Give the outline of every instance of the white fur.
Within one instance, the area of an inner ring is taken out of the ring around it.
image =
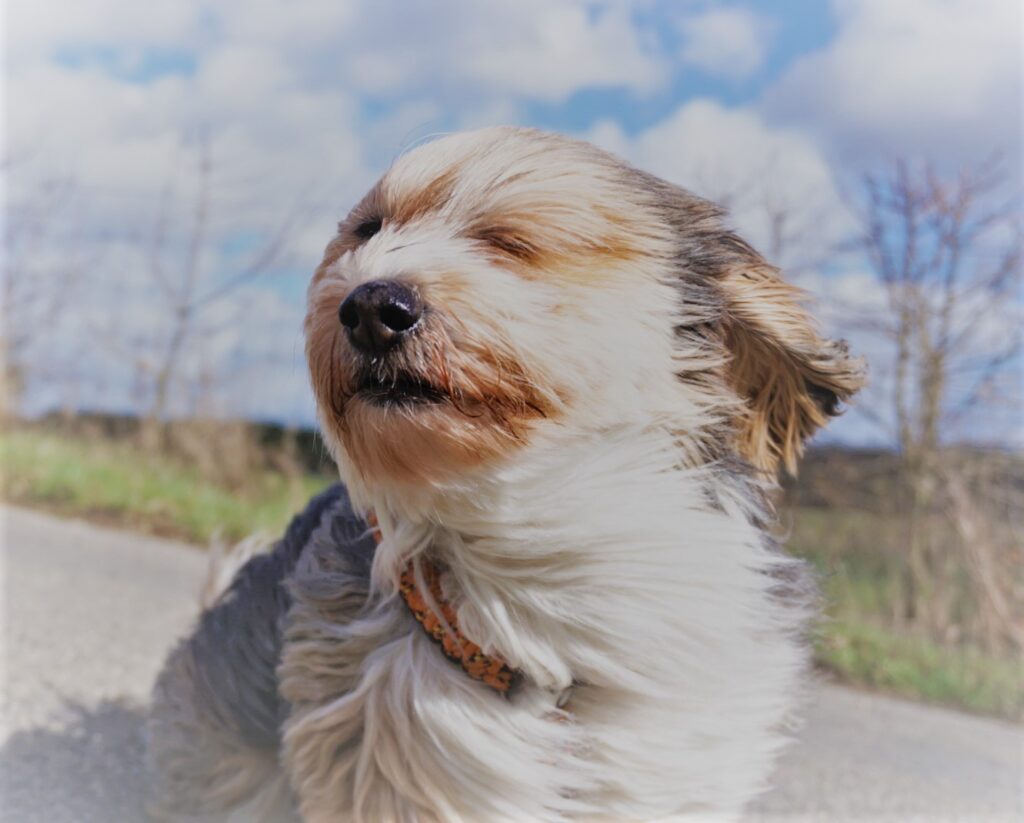
[[[674,465],[671,433],[662,428],[629,426],[606,433],[599,444],[588,438],[537,444],[499,472],[463,489],[442,495],[422,511],[394,510],[381,500],[378,508],[384,535],[374,566],[374,586],[386,595],[373,619],[386,627],[359,689],[324,708],[317,722],[356,712],[365,726],[359,745],[365,767],[351,782],[353,819],[554,820],[576,815],[626,820],[656,819],[682,810],[732,814],[764,786],[798,688],[805,653],[792,634],[802,614],[781,608],[770,595],[771,572],[787,561],[765,551],[740,502],[720,488],[724,511],[709,507],[709,477]],[[459,625],[488,651],[498,651],[528,676],[528,685],[509,702],[482,687],[444,659],[390,592],[395,567],[429,544],[448,563],[462,602]],[[556,702],[565,689],[572,689],[568,715],[559,712]],[[310,720],[303,719],[288,736],[308,735]],[[339,637],[368,627],[339,627]],[[314,802],[306,818],[319,821]]]

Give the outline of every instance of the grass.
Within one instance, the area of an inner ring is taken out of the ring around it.
[[[819,665],[846,681],[896,694],[980,713],[1018,720],[1024,719],[1024,682],[1019,661],[999,658],[970,647],[944,646],[922,637],[899,635],[883,627],[835,620],[824,625],[816,644],[816,655]]]
[[[905,557],[899,549],[901,533],[899,518],[849,509],[804,507],[787,511],[791,532],[787,545],[791,552],[810,561],[817,574],[826,614],[815,639],[816,663],[840,680],[902,696],[1015,720],[1024,720],[1024,670],[1019,659],[991,654],[969,643],[947,644],[900,627],[894,613],[901,601],[900,580]]]
[[[328,482],[326,478],[307,475],[291,481],[269,470],[253,478],[244,491],[232,491],[201,477],[197,471],[177,460],[145,455],[129,443],[65,436],[36,430],[17,429],[0,432],[0,466],[3,470],[2,496],[7,502],[40,508],[62,515],[83,517],[111,525],[175,537],[205,545],[216,533],[232,541],[256,532],[278,533],[306,500]]]
[[[843,681],[971,711],[1014,719],[1024,719],[1024,678],[1018,661],[998,657],[964,645],[947,645],[894,628],[893,605],[898,602],[901,563],[899,520],[849,509],[808,506],[788,511],[791,551],[810,560],[820,575],[827,613],[816,640],[817,663]],[[185,461],[146,455],[128,442],[59,434],[46,430],[18,428],[0,432],[0,466],[3,470],[2,497],[10,502],[132,529],[179,537],[203,545],[217,532],[232,541],[257,531],[280,532],[292,514],[329,481],[326,477],[308,475],[289,479],[268,469],[248,479],[244,491],[230,490],[208,479]]]

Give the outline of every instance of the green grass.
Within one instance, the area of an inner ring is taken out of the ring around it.
[[[790,528],[789,549],[813,563],[821,581],[827,616],[821,625],[816,642],[817,663],[843,681],[976,712],[1017,719],[1024,717],[1024,678],[1018,661],[986,654],[972,647],[945,645],[895,629],[893,618],[894,604],[899,602],[899,581],[903,560],[898,519],[846,509],[808,507],[787,512]],[[0,467],[3,471],[2,497],[10,502],[123,527],[180,537],[203,545],[217,532],[230,541],[258,531],[279,533],[292,514],[329,481],[326,477],[306,476],[290,481],[269,469],[247,480],[244,491],[230,490],[210,480],[182,460],[146,455],[128,442],[93,439],[28,428],[0,431]]]
[[[259,531],[278,533],[305,501],[328,482],[326,478],[306,476],[292,482],[269,470],[253,478],[244,491],[230,491],[202,477],[193,469],[179,461],[145,455],[128,443],[85,439],[32,430],[17,429],[0,433],[0,465],[3,471],[2,495],[8,502],[45,509],[63,515],[84,517],[113,525],[182,538],[205,545],[215,533],[231,541]]]
[[[899,585],[905,561],[903,553],[890,547],[900,546],[901,536],[898,519],[849,509],[807,507],[787,511],[783,517],[791,521],[791,533],[786,543],[787,551],[809,561],[814,567],[832,617],[857,621],[888,615],[898,609],[902,596]]]
[[[846,681],[909,697],[981,713],[1019,720],[1024,719],[1024,683],[1020,661],[995,657],[969,647],[946,647],[924,638],[896,634],[887,628],[835,620],[823,625],[815,647],[818,664]]]
[[[897,628],[901,599],[900,581],[906,556],[900,551],[902,530],[899,518],[846,509],[807,507],[786,512],[792,530],[787,543],[789,551],[810,561],[816,573],[826,611],[815,641],[816,663],[843,681],[956,708],[1018,720],[1024,719],[1024,669],[1019,659],[987,653],[971,644],[942,644],[929,637]]]

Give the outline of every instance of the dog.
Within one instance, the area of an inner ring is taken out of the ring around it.
[[[763,788],[789,732],[809,664],[804,634],[814,601],[799,563],[781,553],[772,534],[771,495],[778,469],[793,468],[807,438],[837,412],[863,382],[863,364],[817,331],[801,292],[730,229],[720,208],[581,141],[528,129],[494,128],[442,137],[402,155],[339,226],[309,287],[305,346],[321,429],[343,482],[315,499],[271,552],[250,558],[169,659],[157,682],[148,728],[154,813],[170,819],[301,819],[307,821],[482,821],[659,820],[682,814],[734,816]]]

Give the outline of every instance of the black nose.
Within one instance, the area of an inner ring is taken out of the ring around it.
[[[354,289],[342,303],[339,312],[339,318],[353,344],[365,353],[377,355],[385,353],[419,322],[423,312],[422,304],[415,290],[396,281],[389,280],[367,282]]]

